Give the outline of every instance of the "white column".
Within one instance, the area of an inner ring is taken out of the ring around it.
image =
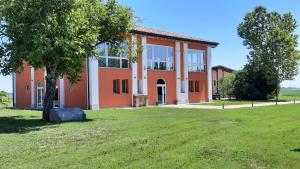
[[[99,83],[98,60],[94,58],[90,58],[88,59],[89,63],[89,71],[88,69],[89,77],[89,93],[90,109],[95,110],[99,109]]]
[[[16,108],[16,73],[13,73],[12,78],[13,84],[12,82],[13,88],[13,108]]]
[[[208,47],[207,54],[207,64],[208,80],[208,99],[210,103],[212,100],[212,73],[211,62],[212,56],[211,51],[211,47]]]
[[[64,81],[64,77],[63,77],[59,79],[59,81],[60,87],[59,85],[60,97],[59,99],[60,103],[60,108],[64,108],[65,102],[65,94]]]
[[[31,108],[34,109],[35,107],[35,93],[34,78],[34,69],[35,68],[31,67]]]
[[[143,49],[142,56],[142,77],[143,93],[144,95],[148,95],[148,87],[147,80],[148,82],[147,71],[147,40],[145,36],[143,37],[142,38],[142,45]]]
[[[186,43],[184,43],[184,85],[185,91],[184,98],[184,102],[187,103],[189,102],[188,95],[188,79],[189,81],[188,76],[188,44]]]
[[[137,83],[138,85],[137,75],[138,77],[137,72],[137,62],[133,62],[135,63],[132,63],[132,95],[137,95],[138,93],[138,88]],[[133,52],[136,53],[137,47],[137,37],[134,35],[132,35],[132,41],[134,46],[133,47]]]
[[[178,103],[182,103],[182,102],[184,98],[182,97],[181,88],[181,61],[180,63],[181,59],[180,58],[181,54],[180,49],[180,42],[176,42],[175,50],[176,70],[176,91],[177,101]]]

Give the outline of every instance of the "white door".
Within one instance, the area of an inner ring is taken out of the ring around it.
[[[158,84],[157,87],[157,103],[160,104],[166,104],[166,85],[164,84]]]

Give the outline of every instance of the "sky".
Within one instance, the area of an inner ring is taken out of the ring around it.
[[[224,0],[175,0],[119,0],[120,4],[130,7],[134,12],[134,14],[137,18],[137,24],[166,31],[182,34],[219,42],[219,46],[212,50],[213,57],[212,62],[213,65],[223,65],[237,70],[242,68],[246,61],[246,56],[248,52],[242,43],[242,39],[237,34],[237,25],[242,22],[244,17],[247,12],[251,12],[256,6],[261,5],[265,7],[270,11],[276,11],[282,14],[290,11],[300,25],[300,9],[299,0],[283,0],[279,1],[275,0]],[[12,92],[11,77],[6,77],[0,76],[0,90]],[[300,75],[293,81],[287,81],[282,84],[283,87],[300,87]],[[300,35],[300,26],[295,32]]]

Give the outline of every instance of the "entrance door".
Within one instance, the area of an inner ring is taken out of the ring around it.
[[[157,103],[160,104],[166,104],[166,85],[164,80],[161,79],[157,81]]]

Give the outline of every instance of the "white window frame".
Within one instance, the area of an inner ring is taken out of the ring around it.
[[[129,61],[128,56],[109,56],[108,53],[108,48],[109,44],[107,43],[103,43],[105,44],[101,44],[99,45],[104,45],[104,56],[100,55],[97,57],[105,59],[106,65],[107,66],[103,67],[99,65],[99,67],[104,68],[109,68],[124,69],[128,69],[129,67]],[[120,66],[118,67],[109,67],[108,64],[108,60],[110,59],[114,59],[119,60],[119,62]],[[128,62],[128,66],[123,68],[122,61],[125,60]]]
[[[152,47],[152,51],[151,55],[152,53],[150,64],[150,69],[149,69],[148,64],[148,51],[147,53],[147,69],[149,70],[165,71],[174,71],[174,48],[170,46],[159,45],[153,44],[147,44],[147,50],[148,50],[148,46],[151,46]],[[154,69],[154,63],[156,60],[154,60],[154,48],[155,46],[159,47],[163,47],[167,48],[167,56],[166,61],[160,61],[158,58],[157,63],[158,61],[158,69]],[[170,48],[173,52],[172,61],[172,64],[169,60],[168,62],[169,50]],[[166,69],[165,70],[161,69],[160,68],[160,63],[165,63],[166,67]]]
[[[206,51],[205,50],[189,49],[188,50],[188,71],[191,72],[207,72],[206,54]],[[189,62],[189,58],[191,53],[203,53],[203,63],[198,62],[197,60],[195,64],[193,61],[193,59],[196,59],[192,57],[192,63]],[[193,67],[204,67],[204,70],[193,70]]]

